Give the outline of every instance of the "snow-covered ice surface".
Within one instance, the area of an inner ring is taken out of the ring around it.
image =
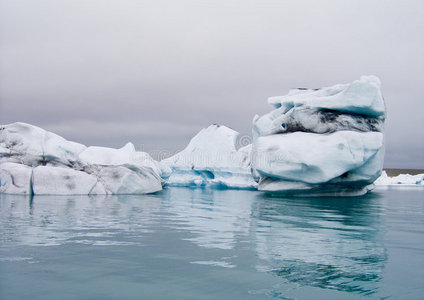
[[[0,126],[0,162],[14,162],[24,164],[30,166],[35,166],[47,163],[57,165],[72,166],[76,164],[78,160],[78,156],[86,147],[81,144],[69,141],[55,134],[35,126],[24,123],[18,122],[7,125]]]
[[[219,125],[212,125],[207,128],[202,129],[190,142],[185,149],[171,157],[161,161],[162,166],[171,168],[172,172],[167,180],[167,184],[173,186],[197,186],[201,187],[208,186],[212,187],[233,188],[253,189],[257,187],[257,183],[253,179],[251,173],[250,162],[251,144],[236,150],[236,143],[239,133],[225,126]]]
[[[288,95],[269,98],[268,102],[277,108],[282,107],[287,111],[294,107],[302,107],[315,109],[319,110],[323,109],[336,111],[349,114],[356,114],[374,117],[385,117],[385,106],[380,88],[381,84],[380,80],[376,76],[370,75],[368,76],[361,76],[361,78],[349,84],[337,84],[333,86],[319,89],[295,89],[290,91]]]
[[[255,177],[259,183],[259,190],[297,195],[362,195],[372,188],[372,183],[380,176],[383,165],[384,153],[384,135],[385,105],[380,89],[380,80],[374,76],[364,76],[350,84],[341,84],[316,90],[303,89],[293,90],[286,96],[269,98],[269,101],[276,109],[261,117],[255,115],[253,127],[254,143],[253,141],[251,163]]]
[[[0,126],[0,193],[21,194],[53,194],[60,195],[83,194],[132,194],[151,193],[161,190],[163,181],[161,177],[162,171],[161,165],[144,152],[137,152],[131,142],[120,149],[115,149],[103,147],[87,147],[81,144],[65,140],[64,138],[35,126],[24,123],[13,123]]]
[[[144,167],[149,167],[159,174],[162,172],[160,164],[151,157],[148,153],[136,151],[134,145],[131,143],[127,143],[123,148],[117,149],[105,147],[93,146],[88,147],[83,151],[79,154],[78,159],[81,164],[85,166],[88,165],[96,165],[117,166],[126,164],[139,166]]]

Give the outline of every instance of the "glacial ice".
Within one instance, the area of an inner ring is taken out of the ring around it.
[[[80,194],[142,194],[155,192],[161,189],[161,177],[150,168],[139,167],[132,165],[104,166],[98,165],[92,165],[81,171],[75,170],[70,168],[43,166],[34,167],[32,181],[34,194],[42,194],[46,195],[51,194],[59,195]]]
[[[130,161],[135,152],[135,146],[131,143],[127,143],[125,146],[119,149],[115,149],[111,148],[94,146],[87,147],[85,150],[80,153],[78,158],[81,163],[89,165],[91,164],[108,165],[119,165],[132,162]]]
[[[254,143],[252,165],[262,177],[270,177],[301,182],[312,184],[318,184],[323,182],[327,182],[348,172],[356,169],[360,167],[380,150],[383,144],[383,135],[378,132],[373,132],[361,133],[350,131],[339,131],[334,133],[326,135],[322,135],[300,132],[270,136],[259,137]]]
[[[69,141],[55,134],[35,126],[24,123],[18,122],[7,125],[0,126],[0,162],[14,162],[24,164],[30,166],[35,166],[48,163],[54,165],[72,166],[78,161],[78,156],[86,147],[81,144]]]
[[[12,123],[12,124],[0,126],[0,193],[31,194],[54,194],[58,195],[81,194],[130,194],[151,193],[161,190],[163,181],[161,177],[162,169],[160,164],[152,159],[148,153],[135,151],[134,146],[130,143],[120,149],[115,149],[103,147],[87,147],[81,144],[65,140],[64,138],[35,126],[23,123]]]
[[[253,122],[253,143],[237,149],[236,143],[240,133],[221,125],[212,125],[200,131],[181,152],[158,163],[148,153],[137,151],[131,142],[119,149],[93,146],[89,147],[67,140],[55,134],[25,123],[16,123],[0,126],[0,193],[37,194],[128,194],[151,193],[161,190],[164,183],[174,186],[254,189],[275,193],[294,195],[361,195],[373,188],[373,182],[379,186],[405,184],[423,186],[423,175],[400,175],[391,179],[383,171],[385,106],[378,77],[372,76],[363,76],[352,83],[317,89],[293,89],[285,96],[269,98],[269,102],[276,109],[260,117],[255,115]]]
[[[149,167],[138,166],[134,165],[124,164],[125,165],[109,166],[92,165],[85,169],[85,171],[97,177],[100,189],[104,188],[107,194],[139,194],[152,193],[162,189],[162,180],[159,174],[153,169]],[[101,192],[97,192],[97,194],[102,194]]]
[[[0,193],[13,194],[26,194],[28,195],[32,193],[31,179],[32,175],[32,168],[28,166],[21,164],[10,162],[5,162],[0,164]]]
[[[171,186],[207,186],[227,188],[241,188],[252,189],[257,187],[256,183],[251,175],[250,164],[250,159],[251,145],[247,145],[237,150],[236,143],[239,133],[225,126],[219,125],[212,125],[201,130],[197,135],[193,137],[188,145],[185,149],[171,157],[160,161],[163,166],[171,168],[172,172],[167,180],[167,184]]]
[[[380,80],[374,76],[364,76],[350,84],[339,84],[331,87],[313,90],[303,89],[290,91],[286,96],[269,98],[269,101],[276,109],[261,117],[255,115],[253,127],[253,141],[251,162],[254,176],[259,183],[258,189],[263,191],[302,195],[360,195],[372,188],[372,183],[380,176],[383,165],[384,151],[384,135],[385,105],[380,89]]]
[[[400,186],[398,185],[405,186],[417,186],[424,187],[424,174],[411,175],[409,174],[400,174],[396,176],[390,178],[384,170],[381,175],[374,183],[377,186]]]
[[[81,171],[75,170],[70,168],[47,166],[38,166],[33,169],[32,185],[34,194],[47,195],[52,194],[59,195],[82,194],[90,194],[92,190],[96,185],[97,181],[96,177]]]
[[[295,89],[290,91],[288,95],[269,98],[268,102],[278,108],[283,108],[286,112],[292,108],[301,106],[321,110],[331,110],[341,112],[348,114],[356,114],[377,117],[385,117],[385,106],[380,88],[381,88],[381,81],[375,76],[369,75],[367,76],[361,76],[361,78],[349,84],[339,84],[329,87],[318,89]]]
[[[124,147],[117,149],[105,147],[93,146],[88,147],[79,154],[78,158],[78,162],[84,166],[91,165],[117,166],[126,164],[131,165],[142,167],[149,167],[161,176],[162,168],[159,162],[155,161],[147,152],[136,151],[134,145],[131,143],[127,143]]]

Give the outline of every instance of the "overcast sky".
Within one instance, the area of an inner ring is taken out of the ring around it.
[[[386,127],[386,167],[424,168],[424,136],[423,132],[424,106],[424,0],[410,1],[336,0],[332,1],[272,0],[111,0],[0,0],[0,124],[18,121],[28,122],[84,144],[120,147],[130,140],[139,149],[162,154],[182,149],[200,129],[214,123],[226,125],[246,135],[250,134],[253,115],[268,113],[272,108],[267,102],[267,97],[286,94],[293,87],[318,87],[350,82],[365,74],[374,74],[380,78],[388,112]]]

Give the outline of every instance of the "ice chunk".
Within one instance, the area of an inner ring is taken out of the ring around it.
[[[167,185],[186,186],[208,186],[238,188],[254,188],[258,185],[254,181],[251,175],[250,164],[250,158],[251,144],[236,150],[236,143],[239,133],[225,126],[219,125],[212,125],[200,131],[190,142],[184,150],[169,158],[162,160],[161,164],[171,168],[172,172],[167,181]]]
[[[93,146],[87,147],[84,151],[79,154],[79,162],[83,165],[94,165],[117,166],[126,164],[130,164],[135,165],[141,167],[148,167],[152,168],[155,172],[161,175],[162,170],[160,164],[151,157],[148,153],[136,151],[134,145],[131,143],[127,143],[124,147],[118,149],[103,147]]]
[[[384,120],[360,115],[348,115],[337,111],[327,110],[318,110],[301,107],[294,107],[285,113],[283,113],[281,108],[270,114],[265,115],[261,118],[256,120],[254,130],[255,136],[260,136],[281,133],[297,132],[297,131],[317,133],[330,133],[343,130],[350,130],[362,132],[375,131],[382,132]]]
[[[34,194],[53,195],[73,195],[82,194],[87,195],[93,190],[97,183],[97,178],[94,176],[81,171],[78,171],[70,168],[46,166],[39,166],[33,169],[33,173],[32,186]]]
[[[397,176],[391,177],[389,177],[385,171],[383,171],[380,177],[376,180],[374,184],[377,186],[395,186],[399,185],[408,186],[420,186],[424,187],[424,174],[411,175],[409,174],[401,174]]]
[[[269,98],[269,102],[277,108],[262,117],[255,116],[253,123],[253,136],[252,165],[254,178],[259,182],[259,190],[289,194],[332,195],[357,195],[365,193],[372,187],[372,183],[380,176],[384,157],[384,134],[385,106],[381,92],[379,79],[374,76],[364,76],[350,84],[340,84],[327,88],[310,90],[306,89],[293,90],[286,96]]]
[[[385,116],[385,106],[382,94],[380,90],[381,83],[377,76],[364,76],[350,84],[340,84],[330,87],[318,89],[309,89],[298,92],[292,92],[285,96],[271,97],[268,102],[278,108],[280,107],[286,111],[292,108],[301,106],[306,108],[325,109],[333,110],[351,114],[357,114],[375,117],[380,117]]]
[[[237,156],[237,152],[235,144],[239,133],[225,126],[217,125],[212,125],[203,129],[195,136],[191,140],[184,150],[169,158],[162,160],[162,163],[168,164],[174,166],[179,166],[183,167],[190,166],[194,166],[199,168],[210,167],[210,166],[226,168],[237,167],[239,166],[239,162],[235,156]]]
[[[352,131],[339,131],[331,134],[323,135],[300,132],[285,134],[259,137],[254,144],[252,159],[252,167],[258,170],[259,174],[265,177],[270,177],[313,184],[327,182],[340,176],[351,170],[359,168],[363,165],[379,151],[383,144],[383,135],[378,132],[374,132],[360,133]]]
[[[254,137],[280,133],[301,131],[303,132],[328,133],[343,130],[351,130],[364,132],[369,131],[376,131],[383,132],[383,127],[385,116],[385,105],[380,89],[380,82],[378,78],[374,76],[364,76],[350,84],[337,85],[330,87],[320,89],[310,90],[291,91],[288,95],[284,96],[270,98],[269,102],[277,108],[269,113],[261,117],[255,117],[254,121],[253,131]]]
[[[0,164],[0,193],[17,194],[32,194],[31,180],[32,172],[32,168],[21,164],[7,162]]]
[[[130,163],[131,159],[135,152],[135,146],[131,143],[127,143],[123,148],[117,149],[104,147],[92,146],[88,147],[83,151],[79,155],[79,159],[82,163],[87,164],[112,165],[120,165]]]
[[[162,190],[162,181],[160,177],[152,168],[146,167],[139,167],[132,165],[109,166],[92,165],[85,169],[89,173],[95,176],[104,187],[108,194],[143,194],[156,192]]]
[[[19,162],[31,166],[35,166],[48,163],[72,166],[78,160],[78,154],[86,148],[84,145],[68,141],[61,137],[53,133],[44,130],[38,127],[24,123],[18,122],[7,125],[0,126],[0,146],[1,150],[0,161]]]
[[[138,167],[131,165],[112,166],[90,165],[82,171],[78,171],[73,169],[60,167],[40,166],[34,168],[33,177],[33,188],[34,194],[51,194],[60,195],[83,194],[140,194],[156,192],[162,189],[161,179],[157,173],[150,168],[146,167]]]

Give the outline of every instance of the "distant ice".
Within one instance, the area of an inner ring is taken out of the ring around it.
[[[401,174],[397,176],[391,177],[390,178],[384,170],[382,173],[382,175],[373,183],[377,186],[420,186],[424,187],[424,174],[411,175],[409,174]]]
[[[235,268],[236,266],[230,263],[223,261],[195,261],[190,263],[193,263],[191,264],[207,265],[219,267],[228,268]]]

